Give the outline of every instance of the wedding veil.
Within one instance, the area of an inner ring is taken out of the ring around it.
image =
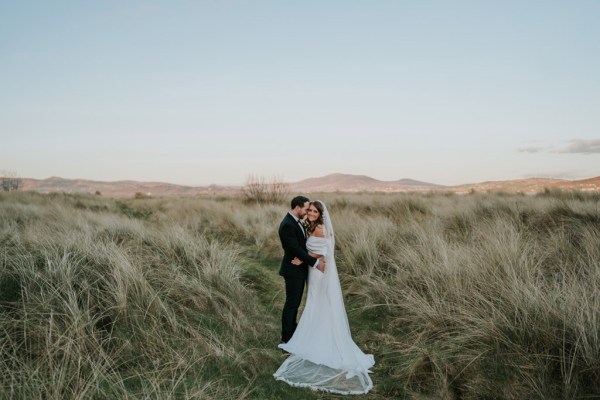
[[[325,227],[326,236],[330,237],[331,252],[332,257],[333,255],[333,250],[335,246],[335,239],[333,225],[327,208],[324,202],[320,200],[314,201],[320,203],[323,208],[323,212],[322,214],[324,227]]]

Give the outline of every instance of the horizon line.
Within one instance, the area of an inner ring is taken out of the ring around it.
[[[442,187],[450,187],[497,182],[523,181],[526,180],[549,180],[578,181],[592,179],[600,176],[600,175],[595,175],[579,178],[550,177],[538,175],[527,177],[508,179],[487,180],[466,182],[452,185],[445,185],[427,181],[411,178],[401,178],[393,180],[382,180],[363,174],[352,174],[336,172],[320,176],[313,176],[295,181],[279,180],[276,181],[291,184],[298,183],[307,180],[324,178],[336,175],[355,177],[363,177],[375,180],[384,183],[392,183],[405,180],[411,180],[430,185],[434,185]],[[43,181],[55,178],[64,180],[77,181],[79,180],[84,181],[109,183],[128,182],[159,184],[164,184],[194,188],[215,186],[228,187],[243,187],[246,183],[236,184],[211,183],[207,184],[183,184],[166,181],[152,180],[126,179],[107,180],[84,178],[66,178],[59,176],[54,175],[44,178],[37,178],[17,176],[16,178]],[[273,176],[265,176],[257,175],[258,179],[265,179],[267,182],[277,178]],[[0,179],[6,177],[0,175]]]

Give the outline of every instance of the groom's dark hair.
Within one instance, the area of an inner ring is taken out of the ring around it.
[[[296,206],[303,207],[306,202],[309,202],[309,199],[304,196],[296,196],[298,197],[294,197],[291,201],[291,209],[293,210]]]

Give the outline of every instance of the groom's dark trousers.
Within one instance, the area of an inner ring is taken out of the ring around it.
[[[296,328],[298,311],[302,298],[308,274],[308,265],[313,266],[317,260],[309,255],[306,249],[306,238],[302,229],[297,221],[288,212],[282,221],[279,227],[279,236],[284,252],[284,254],[280,268],[279,273],[285,280],[286,298],[282,313],[282,335],[281,340],[286,343],[292,336]],[[290,262],[296,257],[304,262],[300,265],[295,265]]]
[[[306,278],[284,278],[285,282],[286,298],[282,314],[282,329],[281,340],[286,343],[292,337],[297,325],[297,315],[301,302],[305,286]]]

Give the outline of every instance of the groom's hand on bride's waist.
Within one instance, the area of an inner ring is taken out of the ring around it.
[[[324,273],[325,268],[326,266],[326,262],[324,257],[319,257],[317,262],[316,269]],[[303,264],[303,261],[301,260],[297,257],[296,256],[293,260],[292,258],[291,264],[298,266]]]

